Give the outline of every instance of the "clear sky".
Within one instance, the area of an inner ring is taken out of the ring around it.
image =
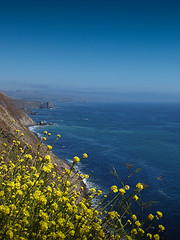
[[[145,92],[149,91],[156,92],[171,92],[180,93],[180,2],[172,0],[171,1],[147,0],[114,0],[108,1],[80,0],[45,0],[41,1],[37,0],[26,0],[21,1],[17,0],[10,1],[6,0],[0,0],[0,79],[1,89],[49,88],[94,89],[125,92]]]

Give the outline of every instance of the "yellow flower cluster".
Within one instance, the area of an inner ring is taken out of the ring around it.
[[[69,169],[65,169],[61,177],[53,170],[56,165],[52,164],[50,155],[46,154],[51,150],[53,145],[47,145],[47,150],[45,155],[41,154],[41,145],[49,135],[45,130],[43,140],[38,146],[36,154],[32,155],[28,152],[19,147],[17,139],[13,142],[14,149],[10,146],[8,151],[1,151],[0,174],[0,239],[27,240],[34,240],[38,239],[43,240],[63,239],[86,240],[95,239],[99,240],[110,239],[138,239],[144,236],[150,239],[159,239],[158,233],[153,236],[149,233],[146,234],[143,228],[145,222],[140,221],[137,215],[131,213],[130,209],[132,204],[139,204],[136,202],[139,198],[136,194],[143,189],[143,185],[138,183],[135,190],[128,194],[125,192],[130,189],[129,185],[124,185],[118,190],[117,186],[113,185],[109,194],[102,196],[102,191],[91,188],[84,199],[82,194],[84,187],[79,185],[82,180],[90,178],[88,174],[83,175],[73,169],[74,165],[78,163],[81,159],[89,157],[85,152],[82,158],[75,156],[73,160],[73,166]],[[162,217],[162,213],[157,210],[155,218],[152,214],[148,215],[147,219],[151,221],[156,220]],[[162,225],[158,225],[159,232],[165,229]],[[125,220],[125,216],[130,215],[131,219]],[[9,146],[3,144],[2,149]],[[57,138],[61,137],[58,134]],[[118,211],[115,211],[115,206]]]

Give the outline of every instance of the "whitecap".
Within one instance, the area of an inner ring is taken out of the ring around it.
[[[162,195],[170,199],[172,197],[170,197],[161,189],[159,189],[158,192]]]

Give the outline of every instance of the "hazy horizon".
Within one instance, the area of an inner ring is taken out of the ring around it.
[[[156,103],[180,103],[180,97],[179,93],[155,92],[135,92],[103,91],[98,90],[94,89],[68,89],[62,89],[37,89],[29,90],[31,89],[15,90],[1,90],[11,97],[23,100],[37,101],[41,101],[60,102],[126,102]]]
[[[8,90],[54,90],[94,92],[94,91],[126,94],[155,95],[161,99],[170,101],[180,94],[180,16],[180,3],[176,1],[141,1],[120,1],[93,1],[65,1],[49,0],[15,1],[7,0],[0,3],[0,50],[1,54],[0,61],[0,77],[1,89]]]

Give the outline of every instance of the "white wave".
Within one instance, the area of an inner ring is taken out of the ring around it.
[[[33,126],[29,126],[28,129],[32,132],[36,134],[37,134],[38,138],[41,139],[42,139],[43,135],[43,134],[38,133],[36,129],[40,126],[35,125]]]
[[[162,195],[170,199],[172,197],[170,197],[161,189],[159,189],[158,192]]]
[[[39,126],[34,125],[33,126],[29,126],[28,128],[31,132],[35,132],[35,129]]]

